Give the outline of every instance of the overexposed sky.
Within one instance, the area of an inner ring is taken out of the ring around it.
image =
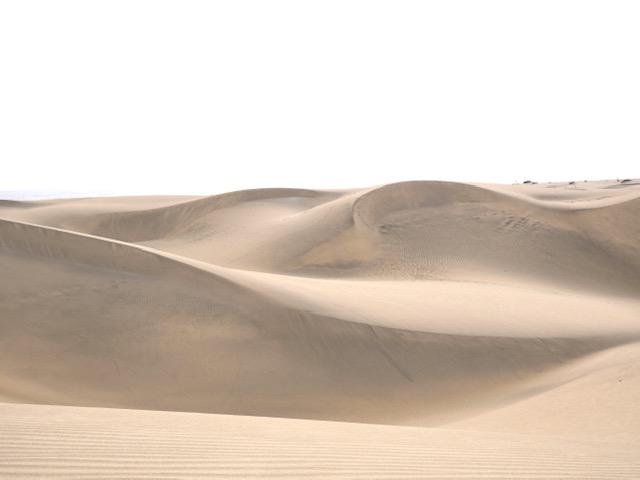
[[[523,180],[550,181],[640,177],[640,1],[398,1],[266,1],[115,1],[6,1],[0,2],[0,191],[31,189],[107,190],[146,193],[215,193],[259,187],[349,188],[413,179],[510,183]]]

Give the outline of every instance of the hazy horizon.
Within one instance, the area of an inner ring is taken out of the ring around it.
[[[215,191],[180,189],[176,190],[170,189],[164,191],[151,189],[142,190],[128,189],[109,189],[105,188],[97,189],[85,188],[67,189],[45,188],[35,188],[31,189],[0,190],[0,200],[41,200],[90,197],[137,196],[150,196],[154,195],[183,196],[217,195],[239,190],[221,190]],[[469,183],[505,185],[514,184],[519,184],[530,181],[542,184],[552,184],[576,182],[593,182],[605,180],[612,180],[614,178],[562,180],[545,180],[539,181],[533,177],[509,183],[493,182],[463,182],[451,181],[454,183]],[[344,190],[371,187],[376,185],[355,185],[351,187],[335,188],[329,186],[322,188],[314,188],[318,190]],[[272,185],[253,187],[258,189],[281,188],[308,188],[303,187]],[[431,181],[432,179],[422,179],[416,178],[405,181]],[[629,177],[617,177],[618,182]],[[403,183],[401,182],[386,182],[390,183]],[[440,181],[449,181],[451,180],[436,180]]]

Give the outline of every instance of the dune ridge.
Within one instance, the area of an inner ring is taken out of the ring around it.
[[[638,464],[631,461],[640,439],[640,205],[640,184],[602,181],[571,188],[561,184],[496,186],[433,182],[408,182],[347,191],[318,191],[299,189],[259,189],[206,197],[99,198],[0,203],[0,402],[0,415],[7,419],[8,440],[0,440],[13,454],[0,459],[0,476],[44,474],[48,468],[59,469],[59,476],[105,475],[117,462],[77,464],[48,460],[27,465],[29,441],[14,442],[21,428],[40,443],[32,424],[41,411],[47,428],[62,439],[61,445],[76,445],[77,433],[95,423],[91,411],[111,417],[121,430],[124,417],[152,419],[160,430],[186,419],[167,412],[198,412],[202,421],[226,432],[219,437],[243,444],[230,430],[234,421],[259,429],[298,418],[292,429],[326,429],[322,421],[385,425],[336,424],[333,432],[357,438],[386,431],[408,446],[410,437],[460,446],[460,456],[484,434],[502,446],[510,438],[539,451],[543,442],[569,441],[573,453],[619,449],[624,465],[616,470],[624,479],[636,477]],[[613,466],[608,456],[556,470],[530,458],[520,464],[491,453],[458,471],[452,462],[440,468],[432,460],[390,455],[397,472],[409,477],[489,475],[551,477],[560,473],[579,478],[588,470],[594,479]],[[363,467],[369,453],[363,448],[326,476],[373,475]],[[266,465],[247,470],[246,459],[235,452],[229,468],[218,475],[255,476],[269,471]],[[277,440],[304,456],[304,441],[294,435]],[[287,471],[279,462],[275,476],[309,475],[309,464]],[[209,464],[204,470],[192,469],[184,476],[213,475],[215,468]],[[75,427],[60,428],[58,415],[73,417]],[[127,462],[116,467],[137,476],[142,470]],[[188,456],[197,459],[197,443],[190,439]],[[381,469],[378,478],[401,478]],[[561,459],[546,450],[544,462]],[[120,436],[112,441],[122,449],[127,444]],[[106,407],[133,409],[129,412],[97,409]],[[381,449],[382,442],[368,442],[370,449]],[[143,464],[156,457],[140,453]],[[185,435],[199,435],[187,424]]]

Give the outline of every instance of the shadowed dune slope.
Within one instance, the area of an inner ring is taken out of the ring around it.
[[[541,205],[479,187],[443,182],[414,182],[387,186],[372,191],[360,197],[354,208],[355,217],[374,234],[380,248],[379,261],[369,267],[378,276],[388,275],[475,280],[504,277],[509,282],[527,279],[574,288],[583,288],[637,296],[640,291],[640,197],[601,208],[556,208],[552,205]]]
[[[540,387],[522,382],[580,357],[628,341],[627,335],[534,338],[507,336],[446,335],[417,330],[391,328],[326,316],[293,307],[239,283],[141,247],[49,228],[3,221],[0,230],[4,251],[1,257],[7,281],[3,281],[1,395],[18,401],[327,419],[385,423],[438,424],[485,410],[487,401],[507,403],[539,391]]]
[[[308,209],[330,200],[340,194],[299,189],[255,189],[210,196],[153,208],[130,211],[115,211],[95,214],[90,218],[79,218],[69,215],[60,225],[51,225],[77,231],[129,242],[139,242],[170,237],[178,237],[199,231],[205,223],[224,223],[223,227],[231,225],[240,225],[244,222],[249,223],[253,221],[262,222]],[[218,222],[226,217],[219,212],[228,213],[226,222]],[[244,219],[240,220],[239,210],[244,214]],[[227,218],[237,216],[236,221]]]

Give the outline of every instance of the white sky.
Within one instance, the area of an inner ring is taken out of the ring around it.
[[[260,187],[348,188],[413,179],[511,183],[517,180],[554,181],[640,177],[640,2],[634,1],[347,1],[159,1],[52,1],[6,0],[0,3],[0,190],[37,189],[105,190],[147,193],[214,193]]]

